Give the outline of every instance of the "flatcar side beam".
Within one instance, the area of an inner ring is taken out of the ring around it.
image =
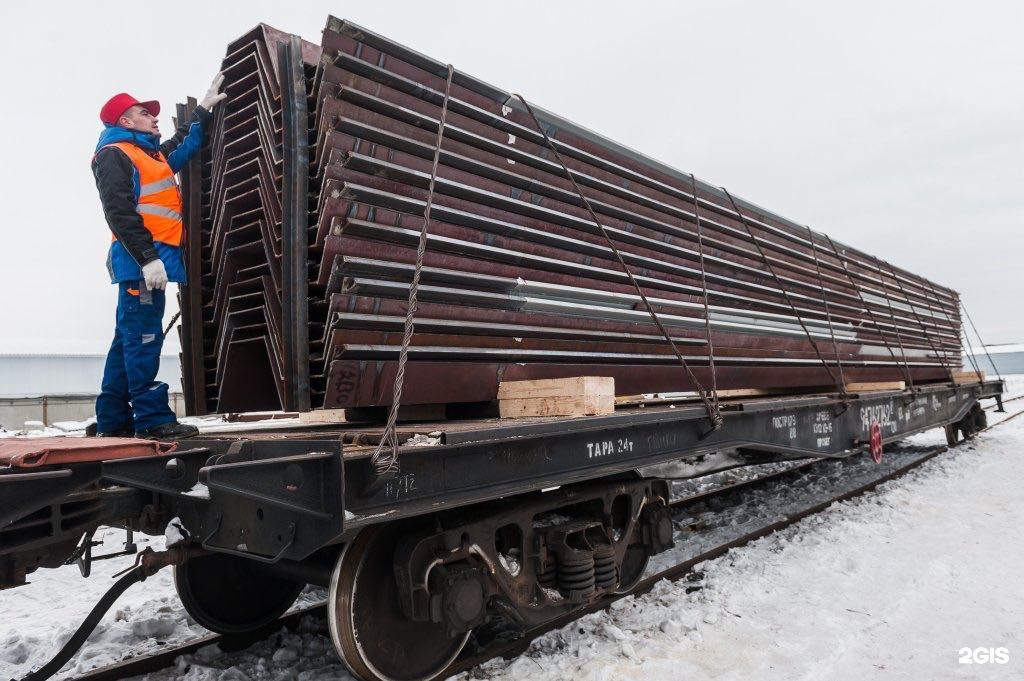
[[[532,427],[502,429],[502,438],[435,447],[407,448],[400,457],[401,474],[370,497],[359,496],[367,481],[368,467],[364,458],[349,457],[345,462],[345,509],[357,516],[346,523],[347,529],[377,523],[385,512],[389,520],[570,483],[591,480],[685,457],[731,448],[742,448],[774,453],[780,458],[845,456],[862,449],[868,442],[872,423],[879,424],[884,441],[892,441],[928,429],[959,421],[979,401],[981,387],[943,385],[925,386],[912,394],[896,392],[860,395],[849,403],[849,409],[835,409],[838,399],[758,400],[726,413],[725,427],[707,437],[703,411],[695,408],[620,413],[612,417],[545,422]]]

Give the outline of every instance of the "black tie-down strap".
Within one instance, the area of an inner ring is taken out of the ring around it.
[[[961,299],[961,308],[976,336],[998,379],[1002,381],[1003,379],[998,368],[990,354],[985,343],[977,329],[964,304]],[[970,350],[973,357],[973,349]],[[981,377],[979,371],[979,379]],[[966,335],[966,328],[965,330],[965,337]]]
[[[940,350],[932,338],[923,319],[919,315],[915,306],[891,264],[885,262],[886,267],[889,271],[889,275],[895,282],[911,313],[921,329],[925,339],[935,354],[940,364],[946,372],[951,382],[955,381],[952,369],[947,360],[945,350]],[[884,290],[884,284],[882,268],[882,261],[876,257],[872,257],[878,269],[881,283],[883,287],[883,294],[888,297]]]
[[[889,314],[899,347],[901,358],[897,359],[895,352],[877,320],[871,307],[865,298],[860,286],[856,284],[845,259],[840,253],[830,236],[824,235],[833,254],[842,267],[850,286],[856,291],[859,299],[867,312],[883,343],[894,361],[901,370],[911,391],[915,391],[914,384],[902,338],[890,303],[888,305]],[[889,303],[887,296],[885,300]]]
[[[747,220],[729,191],[722,186],[723,191],[727,197],[759,254],[770,275],[778,288],[782,291],[786,301],[809,341],[816,354],[839,392],[840,398],[845,408],[849,403],[844,380],[833,371],[791,299],[790,295],[776,273],[775,270],[749,225]],[[831,321],[829,327],[831,331]]]

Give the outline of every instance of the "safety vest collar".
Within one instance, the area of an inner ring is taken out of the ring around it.
[[[103,147],[122,142],[133,144],[147,151],[154,152],[160,150],[160,136],[155,134],[146,134],[120,127],[107,125],[100,135],[94,153],[98,153]]]

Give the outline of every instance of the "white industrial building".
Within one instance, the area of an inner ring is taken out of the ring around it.
[[[83,421],[95,415],[94,404],[100,386],[106,354],[50,354],[10,353],[0,355],[0,426],[9,430],[21,429],[26,421],[40,421],[47,424],[64,421]],[[163,355],[161,359],[161,367],[157,378],[170,386],[172,407],[179,415],[185,413],[181,393],[180,365],[178,355]]]
[[[1014,344],[1005,344],[989,345],[982,348],[974,347],[974,355],[965,354],[963,361],[964,370],[972,370],[976,368],[990,376],[999,375],[1024,374],[1024,342]]]

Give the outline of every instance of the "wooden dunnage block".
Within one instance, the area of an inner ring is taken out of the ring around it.
[[[610,377],[585,376],[570,378],[501,382],[498,389],[499,413],[502,418],[553,416],[583,416],[615,413],[614,379]]]

